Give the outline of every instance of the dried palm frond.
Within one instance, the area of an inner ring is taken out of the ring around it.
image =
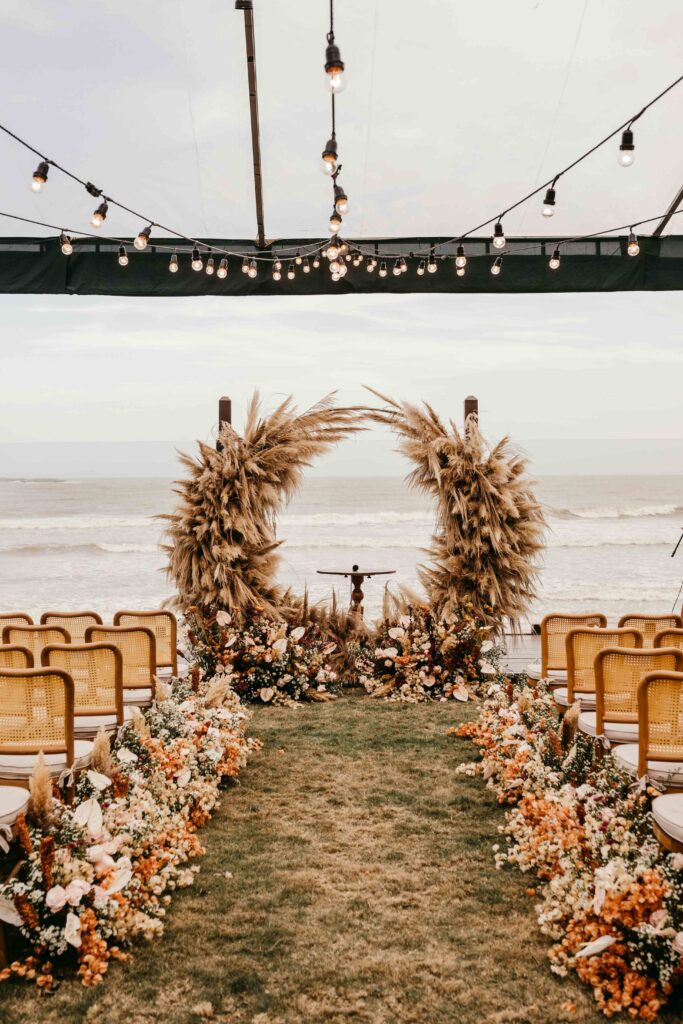
[[[205,613],[223,609],[240,616],[256,610],[275,618],[279,616],[282,592],[276,581],[278,562],[276,528],[277,516],[299,487],[305,467],[316,457],[361,428],[356,410],[335,407],[332,395],[300,414],[289,397],[269,415],[262,415],[258,392],[250,402],[243,437],[229,424],[223,423],[219,436],[219,451],[200,442],[198,459],[182,454],[179,459],[188,472],[187,478],[177,483],[178,507],[174,513],[160,518],[167,520],[167,572],[178,590],[175,604],[184,610],[195,605]]]
[[[96,735],[93,744],[91,763],[93,768],[101,774],[111,777],[112,767],[111,750],[109,737],[102,726]]]
[[[448,617],[464,610],[499,630],[506,619],[516,629],[536,595],[537,559],[543,549],[544,517],[525,472],[526,460],[506,437],[491,449],[485,442],[474,418],[470,418],[463,435],[452,421],[445,425],[428,403],[418,406],[396,401],[372,390],[385,404],[384,408],[369,410],[370,419],[390,427],[399,438],[399,450],[415,465],[407,480],[412,487],[434,498],[436,505],[436,526],[429,551],[430,565],[421,568],[420,577],[435,612]]]

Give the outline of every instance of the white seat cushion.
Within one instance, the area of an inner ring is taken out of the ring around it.
[[[123,696],[124,704],[132,704],[138,706],[146,706],[150,704],[153,698],[152,688],[131,688],[123,690]]]
[[[579,700],[581,705],[582,709],[595,709],[595,694],[586,692],[580,693],[575,692],[574,696],[575,700]],[[568,691],[568,687],[559,687],[553,691],[553,697],[557,704],[563,707],[569,707]]]
[[[683,788],[683,762],[655,761],[648,761],[647,766],[647,775],[651,780],[673,788]],[[614,758],[618,765],[629,774],[635,778],[638,773],[638,743],[632,743],[616,747],[613,753]]]
[[[116,715],[112,714],[105,715],[79,715],[74,718],[74,733],[76,737],[86,737],[95,735],[102,726],[107,731],[114,731],[118,726]],[[132,718],[133,708],[131,705],[124,705],[124,721],[128,721]]]
[[[656,798],[652,804],[653,817],[664,833],[683,843],[683,794],[675,794],[667,794]]]
[[[38,758],[38,754],[6,754],[0,752],[0,778],[10,778],[17,779],[30,777],[33,772]],[[90,740],[74,740],[74,758],[73,769],[85,768],[90,762],[93,744]],[[52,753],[44,755],[46,764],[49,766],[52,777],[58,777],[67,767],[65,753]]]
[[[611,743],[633,743],[638,741],[638,723],[632,723],[612,722],[604,721],[604,735]],[[596,711],[583,711],[580,715],[578,724],[580,731],[586,735],[596,737]]]
[[[530,679],[537,680],[544,678],[551,684],[556,684],[560,685],[567,682],[567,677],[566,670],[548,670],[545,677],[542,676],[542,669],[541,662],[534,662],[527,665],[526,674]]]
[[[28,805],[30,794],[28,789],[12,786],[0,786],[0,824],[5,825],[13,825],[19,814],[24,813]]]

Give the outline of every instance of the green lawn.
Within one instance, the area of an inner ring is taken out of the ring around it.
[[[562,981],[550,974],[527,887],[534,882],[511,869],[495,872],[491,848],[504,815],[480,780],[454,775],[455,765],[473,756],[471,743],[445,737],[447,727],[473,714],[471,705],[404,706],[346,696],[337,702],[290,709],[262,709],[255,713],[250,730],[265,741],[263,752],[253,757],[240,782],[226,791],[220,811],[202,833],[207,852],[195,887],[178,894],[170,910],[163,939],[138,947],[130,964],[113,966],[101,987],[84,989],[74,982],[63,983],[56,995],[42,996],[33,988],[6,985],[0,988],[0,1020],[5,1024],[47,1022],[101,1024],[187,1024],[206,1019],[222,1024],[343,1024],[555,1024],[563,1020],[598,1022],[590,992],[572,978]],[[573,1014],[560,1007],[568,1002],[576,1005]]]

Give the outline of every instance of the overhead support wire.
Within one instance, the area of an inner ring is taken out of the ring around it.
[[[674,214],[678,212],[678,208],[683,200],[683,186],[681,186],[665,215],[660,222],[652,232],[653,237],[660,237]]]
[[[260,138],[257,86],[254,25],[253,8],[253,0],[236,0],[234,9],[244,11],[245,36],[248,79],[251,131],[253,170],[257,226],[257,245],[262,249],[265,245],[265,235]]]

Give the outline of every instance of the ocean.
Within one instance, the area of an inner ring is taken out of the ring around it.
[[[159,548],[164,525],[153,517],[174,508],[171,482],[157,479],[19,480],[0,479],[0,610],[24,610],[38,617],[43,610],[97,609],[107,618],[120,608],[157,608],[173,591],[164,573],[164,557]],[[612,621],[625,612],[669,612],[676,601],[683,575],[683,543],[676,559],[669,557],[683,526],[683,476],[591,476],[541,476],[537,485],[550,525],[538,599],[529,616],[535,622],[547,611],[603,611]],[[280,520],[281,580],[301,593],[306,587],[313,601],[328,599],[334,585],[343,603],[348,602],[348,580],[317,575],[317,570],[345,571],[356,562],[364,571],[396,570],[389,583],[418,588],[416,568],[429,541],[432,516],[429,501],[410,492],[399,478],[311,477]],[[366,582],[366,616],[375,616],[380,611],[384,579],[379,577]]]

